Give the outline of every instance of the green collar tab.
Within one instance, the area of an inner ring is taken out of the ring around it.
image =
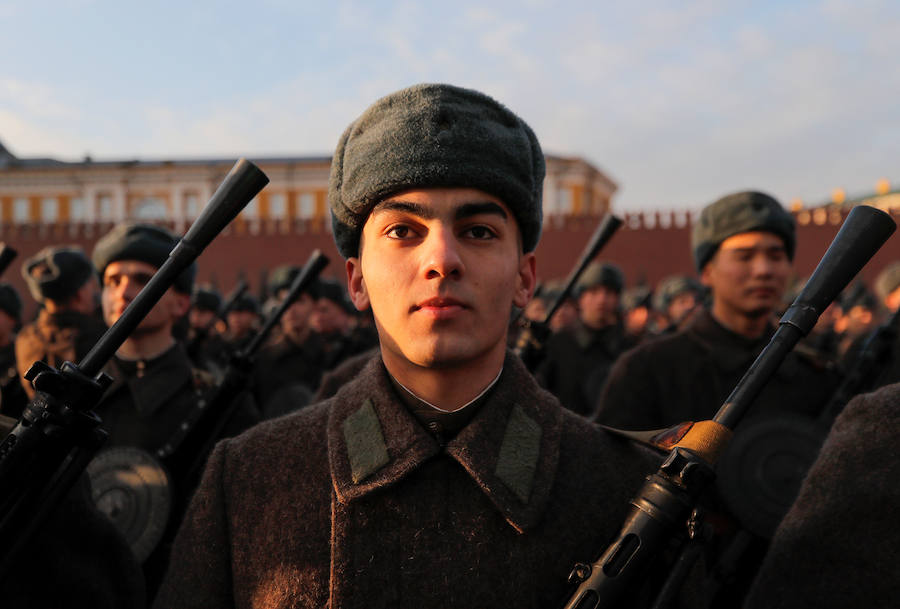
[[[521,406],[517,405],[511,411],[501,445],[495,475],[525,504],[529,500],[540,453],[542,431],[540,425],[525,413]]]
[[[371,399],[366,399],[361,408],[347,418],[343,424],[343,431],[350,463],[352,480],[356,485],[389,463],[390,459],[380,423]]]

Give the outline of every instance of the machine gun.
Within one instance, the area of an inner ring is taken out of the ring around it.
[[[99,340],[80,363],[65,362],[59,371],[38,361],[25,375],[37,391],[13,429],[0,442],[0,539],[4,540],[0,553],[0,579],[11,565],[15,556],[40,528],[108,436],[100,427],[101,421],[92,411],[113,379],[101,371],[104,366],[180,275],[239,212],[268,182],[268,178],[252,163],[242,159],[236,163],[195,222],[171,251],[167,260],[116,321]]]
[[[17,257],[18,253],[15,249],[5,243],[0,243],[0,278],[2,276],[13,261]]]
[[[608,213],[601,221],[566,280],[562,289],[546,312],[544,319],[539,321],[525,320],[512,351],[522,359],[528,369],[533,372],[542,359],[545,346],[550,334],[549,323],[555,313],[569,296],[574,286],[587,266],[611,238],[622,224],[622,219]]]
[[[732,432],[756,397],[800,338],[812,329],[820,314],[883,244],[897,227],[889,215],[871,207],[859,206],[853,209],[805,287],[783,316],[773,337],[744,375],[712,420],[681,424],[653,438],[653,443],[670,447],[670,451],[658,471],[649,476],[630,504],[627,518],[616,538],[594,563],[577,563],[568,580],[576,589],[565,605],[565,609],[585,609],[616,606],[625,597],[635,593],[651,565],[668,549],[695,535],[697,507],[702,493],[715,478],[713,467],[730,440]]]
[[[312,283],[330,261],[320,250],[314,250],[301,271],[294,279],[287,294],[276,310],[271,313],[261,328],[246,347],[232,356],[221,382],[216,386],[207,399],[202,399],[179,427],[177,434],[158,450],[156,455],[170,471],[177,471],[184,475],[184,480],[196,480],[201,472],[207,457],[239,402],[236,397],[246,389],[256,354],[265,342],[274,327],[289,307]]]

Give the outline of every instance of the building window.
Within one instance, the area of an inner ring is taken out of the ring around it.
[[[245,218],[252,219],[256,219],[258,216],[258,197],[254,197],[244,208],[242,213]]]
[[[274,219],[283,219],[287,214],[287,207],[285,194],[280,193],[276,193],[269,196],[269,207],[270,217]]]
[[[190,193],[185,196],[184,204],[186,217],[192,219],[196,218],[199,214],[200,208],[198,195]]]
[[[561,187],[558,192],[558,200],[557,213],[565,215],[571,214],[573,211],[573,194],[570,188],[566,187]]]
[[[166,219],[168,215],[168,211],[166,203],[161,199],[154,197],[144,197],[138,201],[133,214],[134,218],[141,220],[162,220]]]
[[[46,197],[41,199],[41,220],[45,223],[56,223],[59,219],[59,204],[57,199],[52,197]]]
[[[13,202],[13,222],[17,224],[24,224],[30,222],[29,201],[25,198],[16,198]]]
[[[69,217],[72,222],[83,222],[86,216],[86,210],[84,200],[80,197],[73,197],[70,201]]]
[[[112,221],[113,217],[113,200],[111,195],[99,195],[98,202],[99,220],[104,221]]]
[[[315,200],[312,193],[302,193],[299,198],[299,218],[306,219],[313,218],[315,215]]]

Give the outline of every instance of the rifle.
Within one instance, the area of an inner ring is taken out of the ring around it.
[[[194,356],[198,353],[203,340],[207,338],[219,320],[226,320],[227,314],[235,305],[248,288],[248,284],[244,279],[240,279],[236,286],[230,293],[213,318],[201,329],[195,332],[187,346],[188,353]]]
[[[78,365],[66,361],[59,370],[37,361],[26,374],[26,379],[32,381],[36,394],[14,427],[0,443],[0,539],[5,540],[0,552],[0,579],[12,563],[15,556],[41,526],[84,469],[108,436],[100,427],[101,421],[92,411],[113,379],[101,370],[178,277],[256,194],[268,183],[268,178],[252,163],[242,159],[236,163],[195,222],[171,251],[168,258],[113,325],[103,335]]]
[[[534,371],[543,356],[543,351],[550,334],[549,323],[555,313],[568,297],[577,281],[587,266],[611,238],[622,224],[622,220],[611,214],[605,214],[582,253],[578,261],[567,278],[561,291],[554,300],[548,309],[543,320],[539,321],[526,320],[518,337],[513,352],[520,357],[530,371]]]
[[[17,257],[18,253],[15,249],[5,243],[0,243],[0,276],[2,276],[13,261]]]
[[[232,310],[239,300],[247,291],[249,287],[245,279],[240,279],[235,288],[231,291],[214,318],[210,321],[204,329],[204,333],[208,334],[219,320],[226,320],[228,313]]]
[[[896,225],[888,214],[868,206],[858,206],[853,209],[804,288],[783,316],[773,337],[747,371],[711,421],[681,424],[656,437],[671,449],[658,471],[646,478],[645,483],[631,502],[628,515],[617,537],[593,564],[577,563],[568,581],[577,587],[565,606],[566,609],[584,609],[614,606],[639,586],[649,566],[667,549],[695,536],[697,507],[701,494],[715,478],[713,466],[730,439],[732,432],[756,397],[800,338],[811,330],[822,312],[896,229]]]
[[[169,471],[183,472],[187,481],[193,480],[202,472],[207,456],[220,436],[223,428],[239,404],[237,397],[246,388],[256,355],[284,313],[291,305],[312,283],[330,261],[319,249],[313,251],[304,267],[291,284],[288,293],[276,310],[271,313],[261,328],[246,347],[232,356],[222,380],[212,391],[208,398],[198,401],[196,409],[188,415],[173,437],[155,454],[166,466]]]

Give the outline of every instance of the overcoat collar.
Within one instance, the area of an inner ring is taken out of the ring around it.
[[[717,321],[708,309],[702,309],[691,320],[686,328],[687,334],[712,354],[716,367],[726,373],[742,372],[747,369],[770,340],[775,331],[775,326],[771,323],[760,338],[748,339],[726,328]],[[776,373],[777,376],[788,380],[797,374],[797,366],[792,358],[787,358],[781,365]]]
[[[402,481],[405,476],[442,452],[458,462],[514,528],[521,532],[535,525],[540,519],[552,489],[558,462],[562,423],[562,414],[557,401],[539,388],[517,357],[508,352],[501,377],[474,419],[442,449],[434,437],[425,430],[397,397],[380,358],[373,358],[357,380],[338,392],[329,413],[328,430],[329,458],[333,483],[338,502],[347,503]]]
[[[111,395],[122,388],[127,388],[137,411],[144,416],[150,416],[165,404],[172,400],[175,395],[182,390],[186,383],[193,383],[192,365],[185,348],[179,341],[157,358],[145,362],[144,372],[140,377],[126,372],[117,357],[112,358],[105,369],[113,378],[113,383],[106,393]]]

